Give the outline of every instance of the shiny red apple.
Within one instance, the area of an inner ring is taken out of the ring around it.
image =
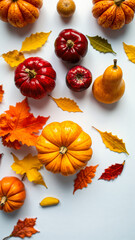
[[[86,68],[80,65],[78,65],[76,66],[71,68],[68,72],[66,76],[66,83],[68,87],[72,90],[76,92],[80,92],[83,91],[89,87],[92,81],[92,75],[90,71]]]

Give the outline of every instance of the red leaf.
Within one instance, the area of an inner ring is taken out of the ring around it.
[[[90,183],[93,181],[90,179],[94,178],[96,170],[96,169],[98,166],[97,164],[96,166],[92,166],[86,167],[87,168],[81,170],[77,175],[77,177],[74,181],[74,189],[73,194],[74,194],[76,190],[81,189],[88,186],[88,183]]]
[[[0,85],[0,104],[2,101],[3,96],[4,92],[3,87],[4,86]]]
[[[118,174],[119,176],[122,172],[125,162],[125,160],[122,164],[118,164],[112,165],[108,168],[104,170],[106,171],[101,175],[102,176],[98,179],[100,179],[109,180],[107,181],[113,180],[118,177]]]

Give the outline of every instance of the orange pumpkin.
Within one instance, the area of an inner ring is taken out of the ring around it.
[[[129,23],[133,20],[135,9],[135,0],[93,0],[93,3],[94,5],[92,9],[93,16],[98,19],[98,24],[105,28],[118,29],[122,28],[124,25]]]
[[[0,19],[6,22],[8,22],[12,25],[16,27],[20,27],[20,28],[25,26],[29,23],[34,23],[39,16],[39,10],[42,6],[43,0],[0,0]]]
[[[24,203],[24,202],[26,195],[24,184],[18,178],[14,177],[4,177],[0,182],[0,210],[4,210],[6,212],[11,212],[15,210],[20,208]]]
[[[85,166],[92,155],[92,151],[91,146],[92,142],[90,136],[82,130],[82,128],[77,124],[71,121],[65,121],[61,123],[55,122],[49,124],[44,128],[41,134],[38,138],[36,146],[38,151],[38,157],[42,164],[45,164],[46,169],[53,172],[54,173],[60,173],[67,176],[68,175],[73,174],[78,170],[84,167]]]

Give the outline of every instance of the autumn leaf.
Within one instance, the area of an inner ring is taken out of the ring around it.
[[[106,169],[105,170],[105,171],[101,176],[99,179],[100,179],[109,180],[107,181],[113,180],[119,176],[117,175],[120,175],[122,173],[125,162],[125,161],[121,164],[117,164],[113,165]]]
[[[28,52],[32,50],[35,50],[42,47],[46,42],[47,41],[49,36],[51,32],[51,31],[47,33],[42,32],[33,34],[32,33],[30,37],[28,37],[23,41],[21,51],[20,49],[21,53],[23,51]]]
[[[14,157],[14,162],[11,166],[12,170],[16,172],[16,174],[21,174],[19,175],[25,176],[25,174],[30,182],[34,182],[36,184],[44,185],[47,189],[47,187],[40,172],[37,171],[40,170],[43,165],[39,161],[37,156],[33,156],[30,154],[23,158],[25,159],[19,160],[12,152],[13,159]]]
[[[131,62],[135,63],[135,46],[131,45],[128,45],[123,42],[123,44],[124,50],[128,58]]]
[[[87,36],[90,42],[90,43],[94,49],[100,52],[105,53],[112,53],[116,54],[113,50],[111,46],[112,45],[108,43],[107,39],[102,38],[99,36],[95,36],[93,37]]]
[[[0,102],[2,102],[3,95],[4,93],[3,87],[4,86],[0,85]]]
[[[96,167],[97,169],[98,165],[94,166],[89,166],[84,169],[83,169],[77,174],[77,178],[74,181],[74,189],[73,194],[74,194],[76,190],[80,189],[84,189],[83,188],[88,186],[88,183],[91,183],[92,181],[91,179],[95,177]]]
[[[14,51],[10,51],[6,53],[2,54],[2,56],[7,63],[12,67],[15,67],[19,65],[19,64],[25,60],[25,58],[23,54],[24,53],[22,53],[17,50],[12,50]]]
[[[39,116],[36,119],[33,114],[28,112],[30,109],[26,98],[21,102],[17,103],[15,107],[10,105],[9,110],[8,110],[4,113],[0,115],[0,137],[2,137],[2,139],[3,145],[17,149],[19,149],[22,145],[26,144],[28,146],[36,146],[37,136],[38,138],[37,133],[39,133],[39,130],[42,129],[43,125],[45,124],[49,117],[45,117]]]
[[[36,219],[38,218],[25,218],[23,221],[19,219],[16,226],[14,226],[14,228],[12,232],[9,236],[4,238],[3,240],[5,240],[11,237],[19,237],[21,238],[30,237],[34,234],[38,232],[40,232],[34,228],[34,227],[36,223]]]
[[[92,128],[96,129],[99,132],[103,141],[103,142],[107,148],[108,148],[112,151],[120,153],[125,153],[129,155],[129,154],[126,149],[125,144],[124,142],[123,144],[123,140],[118,138],[116,135],[112,135],[112,133],[104,132],[103,132],[99,130],[94,127]]]
[[[54,98],[51,96],[50,96],[55,103],[56,103],[58,107],[62,109],[63,111],[74,112],[82,112],[78,106],[75,101],[68,98],[57,98],[59,99]]]

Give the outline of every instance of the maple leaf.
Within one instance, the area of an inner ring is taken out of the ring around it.
[[[99,166],[97,165],[95,166],[89,166],[84,169],[82,169],[77,175],[77,177],[74,181],[74,189],[73,194],[74,194],[76,190],[80,189],[84,189],[83,188],[88,186],[88,183],[90,183],[93,181],[90,179],[94,178],[96,170],[96,168]]]
[[[22,53],[17,50],[12,50],[14,51],[10,51],[6,53],[2,54],[2,56],[7,63],[12,67],[15,67],[19,65],[19,64],[25,60],[25,58],[23,54],[24,53]]]
[[[11,166],[12,170],[19,174],[23,175],[23,178],[26,175],[29,181],[37,184],[44,185],[47,189],[47,187],[40,172],[37,171],[40,170],[43,165],[39,161],[37,156],[33,156],[30,154],[29,154],[23,158],[25,159],[19,160],[12,152],[13,159],[14,157],[14,162]]]
[[[131,62],[135,63],[135,46],[131,45],[128,45],[123,42],[123,44],[124,50],[128,58]]]
[[[112,133],[104,132],[103,132],[99,130],[94,127],[93,128],[99,132],[103,141],[103,142],[107,148],[108,148],[112,151],[120,153],[124,152],[125,153],[129,155],[129,154],[126,149],[125,144],[124,142],[123,144],[123,140],[118,138],[116,135],[112,135]]]
[[[98,179],[100,179],[109,180],[107,181],[113,180],[118,177],[118,174],[119,176],[122,172],[125,162],[125,160],[122,164],[118,164],[112,165],[108,168],[104,170],[106,171],[101,175],[102,176]]]
[[[2,102],[3,95],[4,93],[3,87],[4,86],[0,85],[0,102]]]
[[[36,135],[46,122],[47,121],[49,117],[45,117],[39,116],[36,119],[33,114],[28,112],[30,109],[26,98],[21,102],[17,103],[15,107],[10,105],[9,110],[5,111],[5,114],[1,114],[0,117],[0,137],[2,137],[2,141],[5,146],[12,147],[16,149],[20,148],[22,144],[26,144],[28,146],[34,146],[36,145],[37,135]]]
[[[51,31],[47,33],[42,32],[33,34],[32,33],[30,37],[28,37],[23,41],[21,51],[20,49],[21,53],[23,51],[28,52],[32,50],[35,50],[42,47],[48,39],[49,35],[50,35]]]
[[[68,98],[61,98],[57,99],[52,97],[52,96],[49,95],[52,99],[57,105],[57,106],[63,110],[63,111],[74,112],[82,112],[78,106],[75,101]]]
[[[30,237],[34,234],[38,232],[40,232],[34,228],[34,227],[36,223],[36,219],[38,218],[25,218],[23,221],[19,219],[16,226],[14,226],[14,228],[12,232],[9,236],[4,238],[3,240],[5,240],[11,237],[18,237],[22,238],[26,237]]]

